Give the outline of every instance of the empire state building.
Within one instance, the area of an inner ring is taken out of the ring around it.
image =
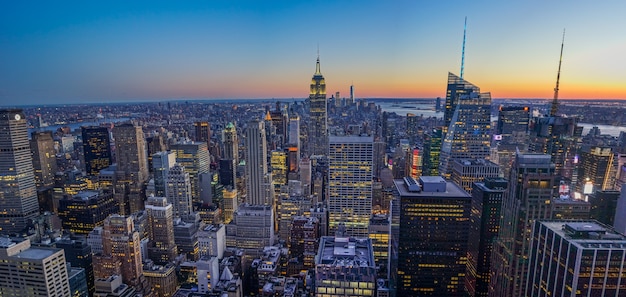
[[[316,71],[312,78],[310,89],[309,102],[310,110],[309,139],[309,154],[314,155],[327,155],[328,147],[327,111],[326,88],[324,77],[322,75],[320,69],[320,61],[318,56],[316,64]]]

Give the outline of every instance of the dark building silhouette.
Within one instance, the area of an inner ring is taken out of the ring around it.
[[[119,207],[114,198],[112,193],[108,193],[95,191],[83,191],[73,195],[66,195],[63,199],[59,200],[58,214],[62,221],[63,229],[67,230],[75,234],[89,234],[95,227],[103,225],[104,221],[108,216],[119,212]]]
[[[90,176],[97,176],[100,170],[108,167],[113,163],[110,142],[109,130],[105,127],[98,127],[94,126],[92,127],[81,127],[86,173]]]

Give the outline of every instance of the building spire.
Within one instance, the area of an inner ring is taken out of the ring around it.
[[[550,112],[550,116],[556,116],[556,115],[558,108],[558,95],[559,89],[560,73],[562,61],[562,57],[564,44],[565,29],[564,28],[563,33],[561,48],[557,76],[556,85],[554,89],[554,97],[551,106]]]
[[[461,63],[460,78],[463,79],[464,73],[464,67],[465,49],[466,37],[467,21],[467,17],[465,17],[464,30],[463,40],[462,49],[462,58]]]
[[[320,65],[320,58],[319,49],[319,45],[318,43],[317,50],[317,55],[316,70],[315,74],[321,74]]]

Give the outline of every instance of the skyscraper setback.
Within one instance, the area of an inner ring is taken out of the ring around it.
[[[316,71],[312,78],[310,88],[310,94],[308,100],[310,111],[310,118],[308,139],[309,144],[308,155],[326,155],[328,147],[327,107],[326,90],[325,80],[321,73],[320,66],[320,61],[318,56],[316,64]]]
[[[2,193],[0,197],[0,234],[7,234],[25,231],[30,222],[39,214],[39,210],[32,159],[28,136],[26,119],[21,109],[1,109],[0,114],[0,187]]]

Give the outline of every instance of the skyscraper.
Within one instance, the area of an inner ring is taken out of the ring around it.
[[[373,154],[373,137],[367,136],[331,136],[329,142],[330,147],[329,151],[328,192],[329,226],[330,235],[335,233],[340,223],[344,224],[348,236],[368,237],[368,228],[372,207]]]
[[[478,87],[449,72],[448,81],[448,93],[450,100],[446,99],[446,111],[444,115],[444,121],[448,126],[443,139],[440,158],[439,173],[444,177],[449,178],[452,170],[452,160],[461,158],[482,159],[488,158],[490,154],[490,146],[491,138],[490,133],[491,97],[490,93],[481,93]],[[448,108],[449,100],[453,107]]]
[[[239,157],[238,149],[239,143],[236,129],[232,122],[229,122],[226,126],[223,131],[222,141],[224,145],[223,155],[223,159],[231,159],[235,160],[235,163],[238,164]]]
[[[113,127],[113,134],[115,141],[116,150],[117,168],[116,175],[117,179],[116,184],[116,198],[120,204],[120,212],[127,215],[144,208],[144,185],[148,178],[148,168],[145,142],[145,138],[141,127],[128,123]]]
[[[492,260],[492,269],[489,288],[489,296],[521,296],[524,288],[524,279],[528,272],[527,257],[529,253],[532,224],[535,220],[550,219],[552,215],[552,199],[555,194],[555,165],[550,162],[550,155],[542,154],[517,154],[511,172],[509,183],[509,193],[503,200],[500,228],[498,238],[494,244]]]
[[[26,119],[21,109],[0,109],[0,188],[2,192],[0,196],[0,234],[7,234],[25,231],[32,221],[39,213],[39,208],[31,153],[29,144]]]
[[[525,145],[528,137],[530,118],[530,110],[528,106],[512,106],[506,107],[500,106],[498,115],[497,130],[496,135],[501,135],[497,138],[501,138],[500,143],[509,145],[511,144]]]
[[[507,180],[500,178],[486,178],[484,182],[477,182],[473,185],[469,235],[467,267],[465,283],[465,288],[471,296],[488,296],[488,289],[491,272],[491,257],[493,248],[493,244],[498,234],[500,227],[500,218],[502,202],[504,198],[508,193],[508,184]]]
[[[112,193],[93,191],[82,191],[74,195],[66,194],[58,203],[58,215],[62,222],[63,229],[75,234],[81,234],[86,235],[90,233],[95,227],[103,225],[104,221],[109,215],[119,213],[119,206],[113,197]]]
[[[310,111],[310,121],[309,125],[308,142],[309,146],[308,151],[308,155],[327,155],[328,146],[327,108],[326,89],[325,80],[321,73],[319,57],[318,56],[316,64],[316,71],[312,78],[310,88],[310,94],[308,100]]]
[[[471,194],[475,182],[483,182],[487,178],[494,178],[499,176],[500,168],[497,164],[484,159],[458,159],[453,161],[452,168],[451,180],[461,187],[466,191]]]
[[[97,176],[100,170],[108,167],[113,163],[111,151],[109,131],[107,127],[101,127],[93,126],[91,127],[81,127],[84,156],[87,175],[93,176]]]
[[[394,180],[400,203],[399,224],[399,232],[392,234],[397,242],[397,271],[390,271],[398,274],[397,291],[397,296],[464,296],[464,281],[466,270],[468,239],[468,231],[470,224],[471,196],[460,187],[452,182],[447,182],[440,176],[422,176],[418,182],[412,178],[408,177]]]
[[[154,176],[155,196],[160,197],[166,196],[167,179],[167,175],[171,167],[173,167],[176,162],[176,154],[173,152],[167,152],[166,151],[154,153],[152,157],[153,163],[152,161]]]
[[[590,181],[593,185],[593,190],[604,190],[611,189],[614,185],[609,183],[610,179],[611,168],[613,165],[614,154],[610,147],[591,147],[593,148],[583,149],[580,154],[580,163],[578,169],[578,183],[576,188],[577,192],[582,193],[586,181]]]
[[[173,215],[172,204],[167,201],[165,197],[149,197],[145,207],[148,217],[148,235],[150,240],[148,250],[148,257],[156,263],[164,265],[174,260],[177,255],[177,248],[174,241]]]
[[[194,124],[196,141],[201,142],[209,142],[211,137],[211,127],[209,122],[203,121],[199,121],[201,122],[195,122]]]
[[[170,168],[167,175],[166,192],[167,201],[173,205],[173,213],[174,217],[178,217],[185,218],[193,212],[192,203],[192,192],[190,174],[186,172],[184,167],[179,164],[176,164]]]
[[[246,190],[247,192],[246,203],[253,205],[271,205],[273,201],[266,188],[268,179],[267,148],[265,133],[265,127],[262,121],[253,120],[249,122],[245,131],[245,148],[246,168],[245,172],[246,176]]]
[[[145,286],[144,282],[141,256],[140,239],[139,234],[135,229],[132,217],[126,217],[118,215],[112,215],[105,220],[103,231],[104,229],[104,233],[102,238],[103,244],[103,254],[94,257],[94,260],[104,258],[110,259],[117,263],[121,263],[120,269],[123,282],[140,290]],[[97,276],[103,274],[97,270],[107,269],[98,265],[93,265]]]
[[[540,296],[626,296],[626,273],[624,273],[624,260],[626,256],[626,237],[617,233],[611,228],[593,220],[581,221],[535,221],[533,225],[530,253],[528,257],[529,268],[528,273],[523,276],[527,278],[524,295],[518,295],[531,297]]]
[[[201,191],[206,190],[201,187],[199,175],[210,172],[210,157],[207,144],[203,142],[192,142],[186,141],[171,145],[171,151],[176,153],[176,162],[183,166],[189,174],[192,190],[192,202],[201,202]]]
[[[35,178],[37,187],[48,187],[54,185],[54,177],[57,171],[56,154],[54,147],[54,142],[51,131],[47,131],[43,132],[33,132],[30,144],[33,156],[33,164],[35,172]]]

